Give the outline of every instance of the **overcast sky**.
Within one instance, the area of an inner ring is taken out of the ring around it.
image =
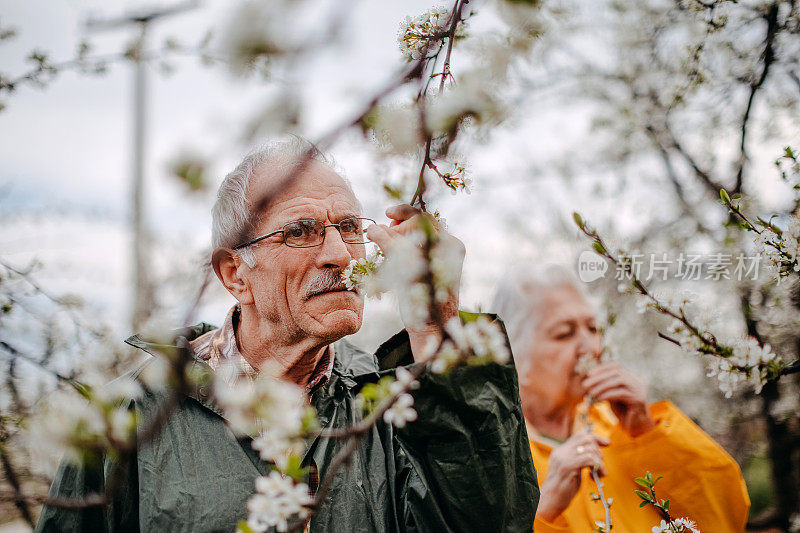
[[[132,149],[132,65],[114,64],[106,75],[97,77],[65,72],[44,89],[26,85],[7,98],[0,122],[0,258],[21,267],[36,257],[44,264],[38,278],[55,292],[74,291],[87,298],[91,310],[125,333],[129,314],[130,244],[127,228]],[[407,15],[416,15],[432,5],[427,0],[406,0],[402,2],[314,2],[317,17],[332,5],[349,11],[342,40],[307,61],[295,79],[245,80],[232,76],[224,65],[203,67],[195,57],[173,60],[174,72],[164,76],[155,64],[149,70],[147,129],[147,222],[157,241],[154,270],[196,272],[210,239],[210,211],[216,186],[249,148],[241,139],[244,127],[282,83],[302,95],[307,111],[298,132],[316,139],[354,110],[402,65],[396,41],[398,23]],[[530,167],[558,152],[567,161],[587,128],[587,110],[567,102],[558,105],[533,93],[529,102],[521,102],[509,124],[494,132],[486,145],[477,145],[467,156],[473,172],[473,195],[432,194],[430,201],[448,220],[451,230],[468,246],[462,300],[465,307],[487,307],[494,282],[510,262],[537,257],[559,262],[572,262],[576,244],[547,238],[553,227],[567,220],[572,209],[630,224],[658,209],[658,199],[648,190],[626,189],[614,205],[593,201],[593,185],[607,177],[603,169],[589,169],[568,187],[560,186],[557,168]],[[71,58],[79,41],[89,36],[97,53],[117,53],[136,34],[132,28],[86,34],[87,18],[119,17],[142,2],[102,0],[76,2],[0,0],[0,25],[15,27],[18,37],[0,45],[2,72],[13,77],[28,70],[24,58],[34,47],[50,53],[53,62]],[[380,219],[387,202],[381,193],[382,175],[355,131],[333,147],[333,155],[352,182],[370,217]],[[200,41],[209,28],[219,30],[228,20],[231,2],[219,0],[153,25],[148,48],[159,47],[168,36],[188,45]],[[184,151],[195,152],[210,161],[210,189],[195,196],[167,172],[168,163]],[[212,292],[197,318],[216,323],[233,300],[218,289]]]
[[[132,67],[128,63],[113,64],[106,75],[96,77],[65,72],[44,89],[26,85],[5,100],[7,107],[0,115],[0,182],[2,186],[0,244],[3,259],[21,267],[36,257],[44,264],[38,278],[56,292],[69,291],[83,294],[93,310],[124,330],[128,315],[129,235],[127,230],[132,136]],[[194,249],[198,255],[208,243],[213,189],[249,148],[240,139],[245,123],[259,110],[276,86],[257,80],[246,81],[231,75],[225,66],[205,67],[194,58],[173,60],[174,72],[164,76],[154,64],[149,70],[147,128],[147,221],[157,239],[156,255],[169,266],[171,255]],[[303,96],[308,110],[301,131],[313,139],[327,130],[356,108],[402,64],[396,41],[397,26],[404,17],[424,11],[430,2],[417,1],[355,3],[342,42],[328,49],[302,70],[303,78],[277,81],[292,84]],[[535,152],[560,139],[540,134],[523,139],[514,131],[498,134],[499,140],[470,159],[474,170],[475,194],[453,198],[446,194],[432,197],[457,235],[468,244],[468,256],[463,300],[466,306],[486,305],[493,282],[504,267],[504,260],[531,247],[529,243],[508,242],[495,228],[510,211],[527,212],[533,228],[537,200],[512,194],[522,177],[508,164],[519,147]],[[0,46],[3,72],[13,76],[28,70],[23,58],[34,48],[48,52],[53,63],[71,58],[79,41],[88,36],[98,53],[116,53],[136,35],[133,28],[87,33],[85,22],[88,18],[118,17],[141,3],[109,0],[80,2],[0,0],[0,24],[16,28],[18,36]],[[354,133],[335,146],[332,154],[352,180],[369,216],[380,218],[387,204],[380,192],[380,180]],[[202,7],[154,24],[147,41],[155,48],[170,36],[187,45],[199,41],[208,29],[226,25],[228,2],[205,2]],[[184,151],[198,153],[210,161],[212,190],[193,196],[167,172],[168,162]],[[216,290],[199,317],[214,323],[232,300]],[[503,214],[491,208],[498,203],[506,208]],[[488,179],[503,180],[490,188]]]

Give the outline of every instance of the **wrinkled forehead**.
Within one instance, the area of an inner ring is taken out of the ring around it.
[[[315,160],[299,161],[295,159],[283,161],[272,164],[268,162],[257,169],[247,191],[248,200],[253,210],[259,213],[261,221],[267,220],[287,211],[298,210],[302,211],[304,206],[311,208],[348,212],[346,214],[360,214],[360,205],[348,183],[328,165]]]

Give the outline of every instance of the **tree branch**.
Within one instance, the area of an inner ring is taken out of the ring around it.
[[[774,41],[777,33],[778,25],[778,2],[771,4],[767,14],[764,17],[767,23],[767,31],[764,43],[764,50],[762,54],[763,67],[760,76],[750,84],[750,89],[746,107],[742,119],[739,150],[740,155],[737,164],[735,187],[733,193],[740,193],[742,188],[744,176],[744,168],[748,158],[746,148],[746,142],[749,122],[754,101],[757,93],[764,83],[769,72],[775,56],[774,47]]]

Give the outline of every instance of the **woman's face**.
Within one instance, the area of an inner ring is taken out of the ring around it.
[[[583,377],[575,372],[576,362],[583,354],[591,354],[598,358],[602,349],[602,339],[596,325],[593,310],[587,301],[570,285],[555,286],[545,292],[539,305],[540,320],[535,327],[532,346],[526,355],[526,364],[521,366],[524,373],[520,378],[521,396],[531,402],[542,402],[550,406],[578,404],[585,394],[581,382]]]

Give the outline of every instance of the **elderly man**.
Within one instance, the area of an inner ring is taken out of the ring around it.
[[[414,365],[429,337],[442,334],[433,327],[407,328],[385,343],[374,355],[361,351],[342,338],[361,328],[363,297],[342,285],[341,274],[351,261],[365,256],[364,219],[351,189],[319,152],[298,140],[251,153],[222,183],[213,214],[213,266],[218,278],[237,301],[218,330],[202,324],[185,336],[198,362],[217,372],[223,364],[235,364],[243,376],[256,376],[262,367],[279,368],[285,379],[305,388],[324,428],[346,428],[362,418],[354,399],[361,387],[402,365]],[[531,531],[538,492],[517,391],[516,372],[510,364],[458,368],[443,376],[424,374],[413,394],[418,418],[401,429],[381,422],[362,438],[348,465],[337,472],[327,498],[310,520],[310,530],[335,532],[454,531]],[[202,388],[188,395],[155,439],[141,445],[111,506],[75,511],[45,507],[37,529],[41,531],[232,531],[246,515],[246,500],[254,492],[253,479],[271,469],[252,449],[250,438],[235,438],[209,393]],[[50,496],[75,497],[104,487],[103,470],[63,466],[57,477]],[[383,248],[418,226],[417,211],[408,205],[387,209],[391,225],[368,225],[365,235]],[[302,463],[311,468],[310,486],[327,475],[331,460],[348,442],[320,437],[309,444]],[[148,395],[134,402],[139,421],[150,421],[158,409],[157,397]],[[155,347],[134,336],[128,343],[157,354]],[[443,306],[443,314],[456,316],[457,300]]]
[[[603,478],[605,496],[611,501],[613,533],[642,533],[661,523],[661,518],[652,507],[641,509],[634,479],[649,471],[662,478],[655,489],[660,499],[671,499],[670,512],[674,518],[689,518],[704,532],[731,533],[744,531],[749,501],[739,467],[725,451],[667,400],[648,405],[644,382],[615,362],[600,362],[602,339],[593,311],[574,277],[562,267],[551,265],[540,269],[518,268],[505,275],[495,297],[494,308],[506,322],[519,374],[521,398],[542,493],[535,521],[536,533],[594,531],[598,521],[606,521],[603,507],[591,494],[599,492],[590,472],[595,467]],[[587,411],[584,401],[588,396],[597,401]]]

